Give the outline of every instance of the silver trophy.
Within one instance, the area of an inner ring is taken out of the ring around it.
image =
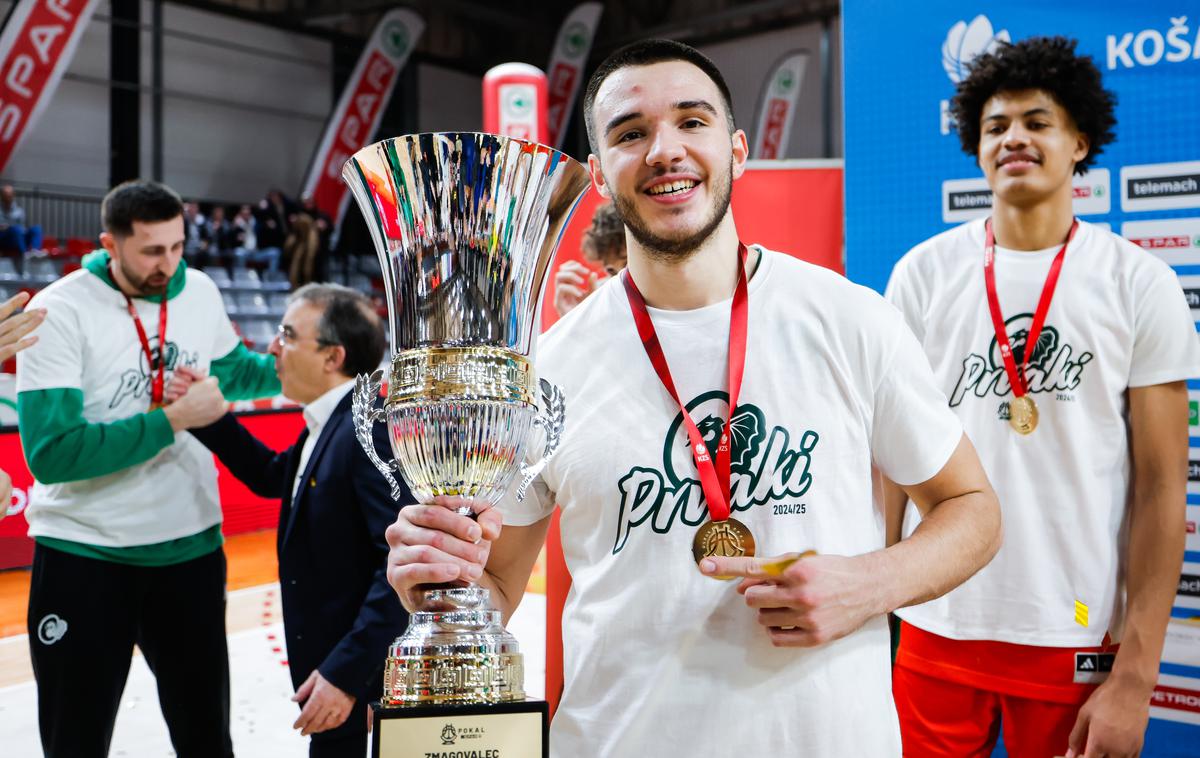
[[[562,153],[536,143],[482,133],[427,133],[388,139],[361,149],[345,165],[342,173],[368,223],[383,273],[393,353],[384,408],[375,408],[384,372],[358,376],[353,398],[353,414],[359,441],[399,497],[394,473],[399,472],[420,502],[440,495],[463,496],[495,504],[521,473],[518,498],[555,451],[563,428],[565,405],[561,389],[536,377],[532,360],[545,281],[562,232],[589,182],[586,167]],[[522,660],[515,639],[500,625],[500,612],[491,607],[486,589],[471,586],[430,589],[405,633],[390,646],[382,704],[386,708],[456,704],[514,703],[524,700]],[[386,419],[394,460],[385,463],[373,448],[371,426]],[[536,425],[543,429],[544,449],[538,464],[525,465],[526,448]]]

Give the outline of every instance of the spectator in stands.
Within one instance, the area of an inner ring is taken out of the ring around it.
[[[301,199],[301,213],[310,217],[317,231],[318,243],[311,280],[318,281],[326,281],[329,277],[329,269],[332,250],[334,226],[333,219],[317,205],[311,193],[305,193]]]
[[[43,236],[40,226],[28,224],[24,209],[15,202],[14,188],[10,185],[4,185],[0,190],[0,249],[14,251],[23,257],[26,252],[41,249]]]
[[[339,285],[311,284],[293,293],[270,351],[276,358],[285,396],[304,404],[305,429],[290,449],[277,453],[257,440],[229,413],[210,426],[190,430],[223,461],[232,473],[260,496],[282,499],[277,547],[289,668],[301,711],[293,726],[311,737],[309,758],[362,758],[367,748],[367,704],[383,692],[383,664],[390,643],[408,620],[385,575],[387,546],[383,536],[399,507],[358,441],[350,408],[354,375],[373,371],[385,357],[386,341],[381,321],[366,296]],[[178,371],[168,392],[168,399],[184,395],[202,376]],[[390,450],[385,425],[374,426],[374,444],[379,451]],[[399,503],[412,502],[412,496],[404,486]]]
[[[214,205],[207,221],[207,233],[210,243],[209,256],[211,260],[224,262],[230,257],[235,246],[234,231],[232,225],[225,216],[225,208],[220,205]]]
[[[306,214],[301,213],[295,216],[284,247],[284,256],[289,262],[289,277],[293,287],[298,288],[315,280],[319,254],[320,240],[315,222]]]
[[[260,202],[256,213],[258,220],[257,236],[260,249],[264,249],[274,247],[283,248],[290,229],[290,221],[296,210],[295,205],[278,189],[271,189]]]
[[[234,243],[232,253],[234,265],[239,266],[249,263],[258,264],[265,264],[267,271],[278,271],[282,251],[280,247],[272,247],[260,248],[257,230],[259,224],[250,205],[242,205],[232,221]]]
[[[183,216],[185,228],[184,259],[192,266],[203,267],[207,261],[210,244],[206,219],[200,211],[199,205],[194,201],[189,201],[184,204],[184,212]]]
[[[0,364],[7,362],[22,350],[34,344],[38,337],[30,334],[45,319],[46,308],[32,309],[17,313],[28,301],[31,296],[26,292],[21,292],[5,301],[0,307]],[[0,469],[0,519],[4,518],[11,503],[12,491],[12,481],[8,473]]]
[[[555,276],[554,306],[560,317],[564,315],[576,306],[608,279],[623,270],[626,264],[625,228],[611,203],[605,203],[598,207],[588,228],[584,233],[581,246],[585,259],[601,265],[607,275],[601,276],[586,266],[576,261],[566,261],[559,268]]]

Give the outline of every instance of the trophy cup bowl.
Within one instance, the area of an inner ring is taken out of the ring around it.
[[[533,355],[545,282],[559,240],[590,179],[583,164],[540,144],[484,133],[426,133],[387,139],[359,150],[345,164],[342,174],[365,217],[380,262],[388,310],[392,356],[384,408],[374,406],[382,385],[382,371],[358,377],[352,401],[357,437],[398,498],[395,472],[402,476],[419,502],[452,495],[495,504],[521,473],[518,498],[557,448],[566,414],[561,390],[535,376]],[[485,588],[470,586],[430,588],[406,631],[388,650],[382,709],[453,705],[514,704],[524,700],[522,664],[517,642],[503,627]],[[385,421],[394,460],[385,463],[374,449],[371,426]],[[540,462],[526,466],[526,450],[536,426],[543,428],[544,448]],[[472,515],[466,505],[457,512]]]

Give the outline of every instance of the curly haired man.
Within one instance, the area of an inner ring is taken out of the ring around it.
[[[939,599],[897,611],[903,622],[893,684],[906,754],[925,756],[989,756],[1001,730],[1010,756],[1136,757],[1141,747],[1182,555],[1188,438],[1186,378],[1200,375],[1200,348],[1177,279],[1165,264],[1105,229],[1073,218],[1072,176],[1086,171],[1114,135],[1114,101],[1091,58],[1076,54],[1074,41],[1057,37],[1027,39],[978,58],[951,105],[964,151],[976,157],[994,195],[991,218],[966,223],[920,244],[897,263],[887,293],[917,335],[952,408],[973,440],[1000,498],[1006,538],[995,560],[972,578]],[[919,519],[910,506],[908,528]]]

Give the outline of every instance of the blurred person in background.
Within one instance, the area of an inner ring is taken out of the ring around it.
[[[266,271],[278,271],[282,252],[281,247],[272,247],[260,248],[257,232],[258,222],[250,205],[243,204],[232,221],[233,233],[232,265],[236,267],[243,266],[248,263],[265,265]]]
[[[155,181],[129,181],[111,190],[101,204],[103,249],[84,257],[82,268],[50,284],[29,302],[33,309],[46,309],[37,342],[17,356],[18,431],[33,479],[26,516],[35,542],[28,612],[29,645],[37,688],[39,730],[46,757],[97,758],[107,753],[134,646],[141,650],[157,681],[159,702],[177,756],[232,756],[229,726],[229,669],[224,619],[226,569],[215,466],[210,453],[183,429],[217,420],[225,411],[225,400],[275,396],[280,387],[272,356],[250,353],[235,333],[213,280],[184,263],[184,208],[176,192]],[[164,406],[166,379],[181,365],[206,371],[212,376],[177,402]]]
[[[225,216],[225,208],[219,204],[213,206],[206,223],[209,246],[209,261],[215,264],[222,264],[231,256],[235,243],[234,227]]]
[[[43,239],[42,229],[37,225],[29,225],[24,209],[16,203],[14,190],[11,185],[4,185],[0,190],[0,249],[11,250],[22,256],[27,252],[41,250]]]
[[[581,248],[586,259],[600,265],[606,274],[601,276],[588,267],[575,261],[565,261],[559,268],[555,276],[554,306],[559,316],[563,316],[581,302],[602,284],[625,268],[626,263],[625,228],[612,203],[604,203],[597,208],[589,226],[585,231],[582,239]]]
[[[200,211],[199,203],[193,201],[187,201],[184,205],[184,212],[183,217],[185,230],[184,259],[192,266],[203,267],[207,262],[210,241],[208,233],[208,225],[205,217]]]

